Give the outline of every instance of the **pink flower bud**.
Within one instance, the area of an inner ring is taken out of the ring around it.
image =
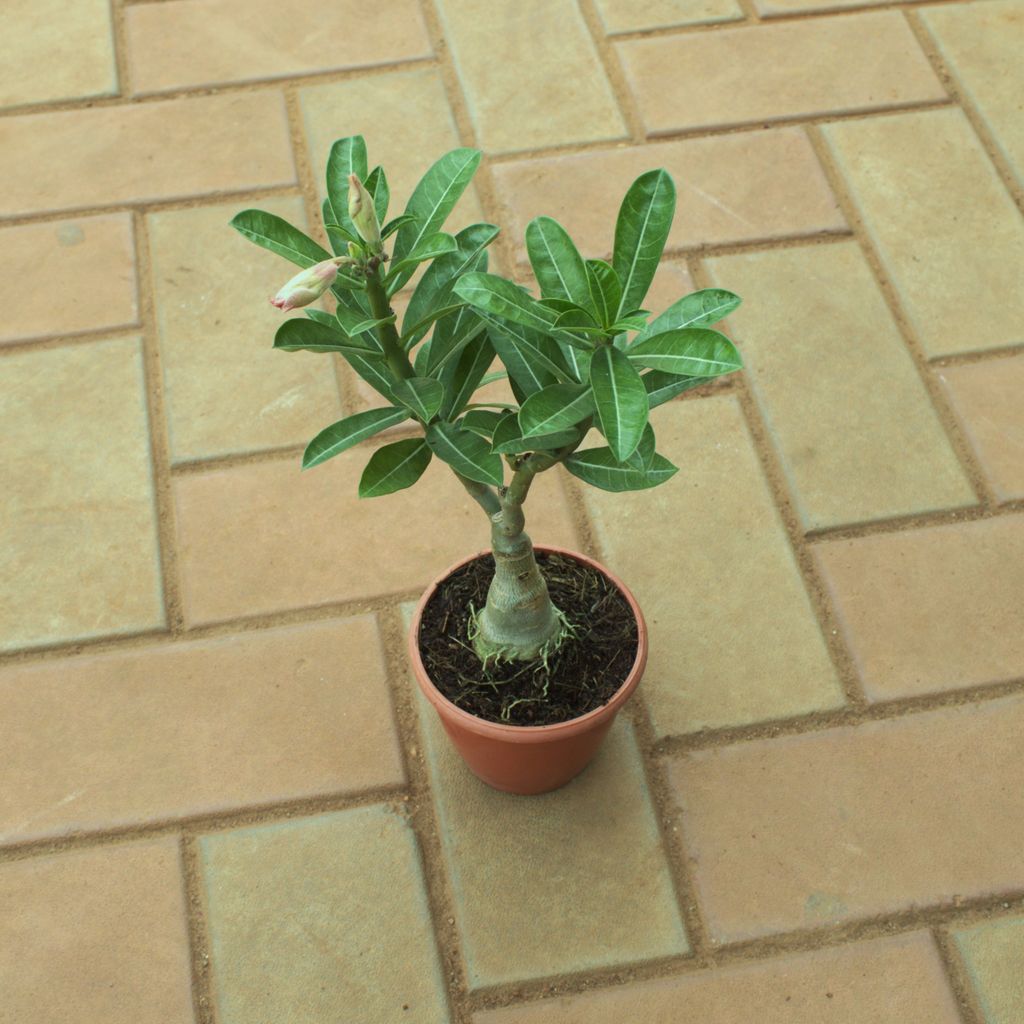
[[[284,312],[292,309],[308,305],[325,293],[333,283],[338,273],[338,264],[331,258],[302,271],[289,280],[271,300],[271,304]]]
[[[380,226],[377,218],[373,198],[362,184],[357,175],[353,173],[348,176],[349,183],[348,210],[349,216],[361,238],[379,253],[381,246]]]

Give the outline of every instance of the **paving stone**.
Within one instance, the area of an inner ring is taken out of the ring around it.
[[[792,553],[735,399],[729,396],[663,405],[651,415],[660,451],[681,469],[671,481],[651,491],[616,494],[584,488],[585,502],[609,567],[635,592],[651,630],[650,655],[642,687],[658,735],[682,734],[709,727],[738,725],[801,714],[842,704],[842,694]],[[676,524],[666,542],[665,524]]]
[[[654,167],[665,167],[673,177],[677,188],[677,209],[668,243],[669,250],[764,239],[774,239],[845,228],[845,222],[805,134],[797,129],[784,129],[620,148],[498,164],[491,169],[504,208],[500,220],[518,244],[519,259],[526,260],[524,237],[527,222],[542,213],[559,219],[588,258],[610,256],[617,212],[626,190],[637,176]]]
[[[1024,356],[989,360],[973,364],[945,367],[938,371],[938,376],[948,390],[964,431],[999,502],[1024,497],[1024,405],[1020,402],[1024,390]]]
[[[371,7],[354,0],[345,0],[322,7],[293,7],[270,0],[173,0],[167,4],[132,6],[124,11],[133,91],[143,93],[237,81],[269,79],[429,57],[431,49],[420,9],[414,0],[392,0],[387,6]]]
[[[444,733],[435,712],[417,692],[444,854],[449,873],[470,988],[480,987],[685,953],[688,949],[644,776],[642,761],[631,727],[620,716],[593,763],[569,785],[551,793],[525,798],[493,790],[470,773]]]
[[[921,17],[937,42],[944,60],[959,81],[964,93],[977,109],[1006,159],[1014,169],[1019,182],[1024,183],[1024,123],[1020,117],[1019,57],[1024,45],[1024,23],[1019,0],[995,0],[983,3],[963,3],[922,10]]]
[[[1024,632],[1021,620],[1024,597],[1024,516],[1008,516],[986,520],[903,531],[815,545],[815,554],[855,658],[862,682],[870,698],[880,700],[929,693],[1018,678],[1024,674]]]
[[[175,462],[305,443],[342,413],[332,358],[306,352],[284,353],[272,349],[274,335],[284,318],[266,299],[298,270],[291,263],[252,244],[227,225],[240,206],[239,202],[153,214],[148,222],[171,454]],[[301,198],[266,199],[252,205],[283,217],[306,230]]]
[[[115,214],[10,227],[0,230],[0,306],[4,311],[4,319],[0,326],[0,342],[130,325],[138,321],[132,228],[128,214]],[[54,301],[54,281],[60,281],[60,301]]]
[[[32,114],[4,118],[0,128],[0,177],[6,184],[0,195],[0,218],[47,211],[171,199],[294,183],[295,177],[283,97],[277,92],[259,90],[138,104]]]
[[[962,112],[955,108],[832,124],[822,128],[888,276],[927,354],[931,357],[1021,343],[1024,294],[1019,286],[1019,269],[1024,261],[1024,223]]]
[[[743,18],[742,8],[733,0],[596,0],[596,5],[605,29],[610,34],[687,25],[712,23]]]
[[[627,82],[635,97],[647,131],[652,134],[744,123],[758,123],[806,115],[842,113],[944,98],[946,94],[901,13],[894,11],[772,25],[757,25],[704,34],[671,35],[618,43]]]
[[[685,263],[678,261],[664,260],[659,266],[648,292],[643,301],[643,308],[650,309],[653,315],[658,315],[678,299],[695,291],[696,287]]]
[[[985,1024],[1014,1024],[1019,1020],[1024,1001],[1024,972],[1021,968],[1024,963],[1024,918],[1018,917],[987,922],[954,933],[956,942],[964,959],[985,1014]]]
[[[194,1024],[190,984],[190,959],[178,846],[175,838],[163,838],[14,861],[0,865],[0,991],[4,993],[0,1016],[4,1024],[50,1024],[57,1021],[102,1021],[106,1024]]]
[[[4,0],[4,30],[0,38],[0,65],[5,71],[0,85],[0,107],[109,95],[117,92],[118,87],[113,45],[110,4],[105,0],[77,0],[72,6],[61,0]]]
[[[444,464],[435,460],[415,487],[380,499],[358,499],[356,486],[373,448],[361,445],[310,471],[301,473],[298,458],[289,458],[182,476],[175,480],[179,551],[186,619],[195,624],[285,609],[366,598],[424,586],[456,560],[489,544],[489,522]],[[528,529],[534,541],[576,546],[575,533],[558,478],[549,472],[535,483],[527,510]]]
[[[576,3],[571,0],[491,0],[486,18],[481,17],[477,0],[439,0],[438,9],[481,147],[489,152],[509,152],[563,144],[625,137],[627,130],[599,57]],[[524,75],[524,55],[528,55],[529,73]]]
[[[446,152],[462,146],[439,70],[435,68],[420,68],[307,87],[299,91],[311,161],[321,199],[325,196],[324,183],[329,152],[334,140],[354,133],[365,135],[371,168],[379,163],[385,169],[392,194],[388,218],[399,216],[418,181],[431,165]],[[452,232],[474,222],[486,220],[473,185],[465,191],[444,229]]]
[[[265,1024],[286,1020],[291,1024],[322,1024],[326,1021],[402,1021],[411,1024],[446,1024],[450,1020],[414,834],[406,822],[389,808],[378,805],[288,822],[209,835],[201,840],[203,871],[208,897],[214,987],[220,1024]]]
[[[481,1013],[474,1017],[475,1024],[621,1024],[626,1021],[644,1021],[648,1024],[673,1024],[683,1020],[725,1022],[756,1021],[760,1024],[822,1024],[825,1020],[839,1024],[956,1024],[960,1019],[931,938],[922,932],[892,938],[841,946],[652,981],[603,988],[598,991],[536,1002],[526,1006]]]
[[[886,3],[888,0],[753,0],[756,10],[762,17],[769,18],[774,16],[832,11],[838,11],[852,7],[867,7]]]
[[[0,708],[10,731],[0,772],[0,842],[110,827],[401,783],[404,779],[376,625],[370,616],[356,618],[18,666],[12,665],[0,672]],[[42,732],[32,726],[41,720],[48,724]]]
[[[751,741],[685,756],[669,766],[669,780],[680,804],[692,870],[714,942],[732,942],[797,929],[830,926],[843,922],[1024,887],[1024,768],[1020,756],[1020,738],[1024,723],[1024,701],[1018,697],[949,708],[802,735]]]
[[[976,497],[950,445],[915,366],[855,241],[837,244],[736,255],[707,261],[715,282],[740,294],[745,302],[730,318],[751,380],[777,444],[805,527],[815,528],[976,504]]]
[[[0,427],[4,440],[1,462],[3,542],[0,546],[0,651],[105,635],[135,632],[163,625],[164,619],[141,351],[137,338],[89,342],[62,349],[29,350],[0,356]]]

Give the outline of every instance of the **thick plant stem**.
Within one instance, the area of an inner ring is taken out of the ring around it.
[[[407,379],[416,375],[402,346],[394,323],[380,325],[377,330],[377,335],[382,347],[390,369],[397,377]],[[367,273],[367,294],[373,316],[377,319],[385,319],[393,314],[380,274],[379,267],[372,264]]]

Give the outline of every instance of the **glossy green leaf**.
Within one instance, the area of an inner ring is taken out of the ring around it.
[[[594,395],[589,385],[568,383],[559,383],[547,387],[531,395],[524,403],[519,412],[518,421],[524,436],[548,434],[568,429],[595,413]]]
[[[590,288],[585,262],[564,227],[551,217],[542,216],[534,219],[528,224],[525,235],[528,255],[543,297],[566,299],[595,314],[597,310]]]
[[[390,191],[385,172],[382,167],[378,166],[370,171],[364,183],[367,190],[374,199],[374,208],[379,226],[384,224],[390,200]]]
[[[612,264],[622,284],[622,296],[616,312],[616,317],[622,312],[632,310],[640,305],[652,281],[669,234],[675,210],[675,189],[672,179],[665,170],[657,169],[645,173],[636,179],[627,191],[620,208],[616,224]]]
[[[653,409],[682,393],[693,388],[698,387],[712,379],[708,377],[669,374],[661,371],[651,371],[642,375],[641,378],[648,393],[649,407]]]
[[[493,437],[494,432],[500,421],[509,414],[489,409],[470,409],[459,421],[459,425],[464,429],[469,430],[489,440]]]
[[[374,452],[363,472],[359,485],[359,496],[363,498],[381,496],[409,487],[416,482],[426,469],[431,459],[431,450],[423,438],[412,438],[386,445]]]
[[[491,452],[488,442],[477,434],[447,422],[435,422],[428,427],[426,435],[427,442],[434,454],[447,463],[461,475],[478,482],[501,486],[503,482],[503,469],[501,457]]]
[[[673,374],[712,377],[731,372],[742,367],[741,357],[732,342],[723,334],[708,328],[687,328],[652,335],[631,345],[627,350],[627,356],[634,364]]]
[[[608,442],[609,447],[619,461],[625,460],[637,447],[647,422],[649,407],[647,393],[639,374],[624,354],[611,346],[603,346],[595,352],[591,363],[590,378],[598,425]]]
[[[530,295],[526,290],[500,276],[486,273],[473,272],[463,275],[454,285],[454,293],[482,313],[500,318],[531,329],[546,332],[550,331],[556,319],[554,311],[544,306]]]
[[[651,488],[668,481],[679,469],[662,456],[655,453],[649,469],[638,469],[628,463],[619,463],[609,448],[602,447],[575,452],[564,461],[565,468],[580,480],[607,491],[618,492]]]
[[[524,437],[519,424],[517,415],[513,412],[505,416],[499,423],[493,433],[491,444],[491,450],[499,454],[516,454],[529,451],[551,451],[575,442],[579,437],[579,429],[571,429],[547,434]]]
[[[491,341],[512,382],[518,385],[523,395],[530,395],[570,374],[560,366],[561,353],[551,338],[514,323],[481,313],[481,317],[488,323]]]
[[[403,214],[382,225],[381,234],[382,239],[386,239],[396,232],[403,224],[415,222],[417,219],[414,215],[408,214]]]
[[[305,351],[342,353],[351,352],[375,354],[376,350],[362,339],[349,337],[335,326],[331,327],[316,320],[297,318],[293,318],[283,322],[276,331],[273,348],[288,351]]]
[[[470,307],[463,306],[438,320],[435,326],[421,375],[437,375],[455,358],[469,342],[483,334],[486,325]]]
[[[341,354],[357,374],[380,394],[393,404],[398,404],[393,388],[397,381],[391,371],[383,354],[375,351],[365,352],[354,350],[342,349]]]
[[[619,333],[633,331],[640,331],[646,326],[647,320],[645,315],[636,314],[634,315],[621,317],[609,328],[612,332]]]
[[[253,209],[240,211],[229,223],[244,236],[258,245],[281,256],[302,268],[306,268],[331,258],[331,254],[316,242],[283,219],[273,214]]]
[[[339,139],[333,144],[328,157],[326,174],[327,198],[332,213],[331,222],[341,225],[354,239],[358,234],[348,214],[348,175],[354,172],[365,185],[368,177],[367,169],[368,165],[365,139],[360,135]]]
[[[414,377],[407,379],[399,380],[392,389],[396,397],[404,406],[410,410],[424,423],[428,423],[440,410],[444,397],[444,385],[436,379],[425,377]]]
[[[377,408],[358,413],[338,421],[318,433],[308,444],[303,455],[302,469],[311,468],[339,454],[388,427],[398,424],[408,418],[407,410],[396,408]]]
[[[412,251],[402,259],[395,262],[392,266],[388,279],[389,285],[400,276],[398,272],[407,267],[414,267],[420,263],[433,258],[457,251],[457,245],[454,236],[444,232],[437,232],[420,240]]]
[[[303,311],[305,316],[317,323],[337,331],[338,325],[335,315],[314,307],[306,307]]]
[[[321,206],[322,217],[331,247],[335,255],[343,255],[347,253],[348,243],[357,239],[350,234],[348,229],[334,221],[334,213],[329,200],[325,199]]]
[[[629,457],[626,462],[634,468],[642,470],[648,470],[653,463],[655,452],[656,441],[653,429],[649,421],[648,422],[637,448]]]
[[[606,328],[616,319],[622,298],[622,286],[613,268],[603,260],[586,260],[586,267],[589,286],[598,322]]]
[[[339,304],[336,310],[336,318],[343,331],[351,337],[356,337],[385,323],[393,323],[395,319],[394,313],[387,317],[376,319],[372,317],[367,317],[362,311],[350,309]]]
[[[474,393],[493,362],[495,351],[486,332],[482,332],[465,344],[458,358],[450,360],[444,368],[439,378],[447,390],[441,413],[447,418],[454,418],[471,400]]]
[[[636,338],[637,342],[652,335],[674,330],[695,327],[706,327],[727,316],[740,305],[741,299],[733,293],[722,289],[705,289],[685,296],[674,303],[647,325]]]

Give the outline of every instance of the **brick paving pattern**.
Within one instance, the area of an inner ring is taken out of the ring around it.
[[[299,5],[260,0],[10,0],[0,16],[0,863],[0,1024],[276,1024],[280,1023],[567,1024],[700,1020],[720,1024],[1020,1024],[1024,1019],[1024,137],[1020,112],[1024,0],[406,0]],[[540,479],[528,510],[532,537],[600,557],[634,587],[653,638],[647,677],[592,768],[562,791],[529,800],[493,792],[467,773],[411,682],[403,646],[411,601],[450,562],[487,544],[486,524],[447,471],[434,465],[415,490],[360,503],[354,485],[375,439],[305,475],[297,456],[320,426],[367,406],[368,391],[343,365],[269,350],[278,315],[265,301],[289,270],[227,228],[237,210],[261,206],[303,226],[316,222],[329,143],[358,132],[387,172],[398,209],[429,162],[459,144],[483,149],[484,165],[451,222],[502,224],[493,264],[528,283],[522,229],[540,212],[562,219],[589,257],[609,256],[617,200],[638,172],[664,165],[678,181],[678,215],[648,304],[656,310],[693,287],[726,286],[747,300],[724,326],[745,354],[746,372],[679,398],[654,414],[662,448],[682,471],[665,487],[635,496],[585,490],[559,470]]]

